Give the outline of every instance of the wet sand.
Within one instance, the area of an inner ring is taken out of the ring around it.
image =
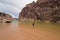
[[[60,40],[60,30],[58,31],[57,32],[54,28],[53,30],[47,29],[46,30],[43,28],[36,28],[38,27],[33,28],[32,25],[28,25],[19,23],[14,23],[8,24],[4,23],[0,23],[0,40]],[[60,29],[59,27],[58,29]],[[54,30],[55,30],[55,31],[54,32]]]

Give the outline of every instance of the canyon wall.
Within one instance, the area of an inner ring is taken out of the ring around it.
[[[0,21],[4,20],[8,20],[12,21],[13,19],[14,18],[10,15],[3,12],[0,12]]]
[[[19,15],[19,20],[24,19],[22,20],[27,19],[33,19],[43,21],[55,22],[59,22],[60,20],[60,0],[37,0],[37,2],[34,2],[34,1],[31,3],[26,5],[22,10]]]

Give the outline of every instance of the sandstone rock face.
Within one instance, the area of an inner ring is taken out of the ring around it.
[[[19,15],[19,19],[34,19],[42,21],[45,21],[56,22],[60,21],[60,0],[37,0],[37,2],[32,1],[34,2],[31,3],[26,5],[27,6],[23,8]]]
[[[7,20],[12,21],[13,20],[12,16],[3,12],[0,12],[0,21],[4,21],[2,20],[6,21]]]

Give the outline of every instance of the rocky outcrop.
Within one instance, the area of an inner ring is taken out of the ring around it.
[[[12,21],[13,20],[12,16],[3,12],[0,12],[0,22]]]
[[[55,22],[59,22],[60,20],[60,0],[39,0],[36,2],[33,1],[32,3],[25,5],[27,6],[23,8],[19,15],[19,19],[34,19],[38,20],[43,21]]]

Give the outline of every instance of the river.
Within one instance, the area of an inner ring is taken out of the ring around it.
[[[52,22],[52,24],[48,23],[39,23],[41,24],[37,23],[34,28],[30,22],[30,24],[28,23],[21,22],[23,23],[19,22],[16,22],[16,21],[12,23],[0,23],[0,40],[60,40],[60,24],[56,23],[53,24]]]

